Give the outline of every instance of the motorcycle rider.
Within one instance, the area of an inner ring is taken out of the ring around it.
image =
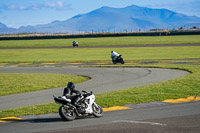
[[[63,95],[64,96],[68,99],[71,99],[72,100],[72,104],[76,105],[74,106],[79,106],[79,103],[78,103],[81,98],[81,92],[75,89],[75,86],[73,82],[68,82],[67,86],[64,88]],[[71,94],[75,93],[75,96]]]
[[[73,41],[72,43],[74,47],[77,46],[78,48],[78,42],[77,41]]]
[[[111,59],[115,61],[120,55],[121,57],[121,55],[114,51],[111,51]]]

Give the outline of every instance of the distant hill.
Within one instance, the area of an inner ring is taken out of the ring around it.
[[[12,32],[13,33],[68,33],[91,32],[122,32],[128,30],[137,31],[140,29],[146,31],[152,29],[171,29],[175,27],[188,26],[200,26],[200,17],[190,16],[178,13],[165,9],[154,9],[132,5],[124,8],[113,8],[105,6],[85,14],[81,14],[64,21],[55,21],[51,23],[34,26],[29,26],[21,27],[17,29],[11,28],[6,27],[4,24],[0,23],[0,34]]]
[[[16,33],[16,30],[18,29],[13,28],[9,28],[4,24],[0,22],[0,34],[5,34],[9,33],[13,34],[11,33]]]

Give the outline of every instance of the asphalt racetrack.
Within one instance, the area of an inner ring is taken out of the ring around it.
[[[91,117],[87,118],[80,118],[70,122],[62,121],[58,113],[35,116],[30,116],[20,117],[24,119],[20,121],[6,122],[0,123],[0,132],[5,133],[19,133],[40,132],[63,133],[65,132],[70,133],[87,132],[97,133],[104,132],[108,133],[113,132],[122,133],[138,132],[136,133],[145,132],[154,132],[158,133],[163,132],[181,132],[185,133],[192,132],[196,133],[200,131],[200,102],[194,102],[177,104],[173,104],[158,102],[160,103],[152,103],[147,106],[141,106],[138,108],[134,108],[126,110],[105,112],[103,118],[95,118]],[[82,90],[92,91],[96,94],[132,87],[146,85],[181,77],[189,74],[188,72],[179,70],[169,69],[147,68],[83,68],[73,66],[75,67],[0,67],[0,73],[56,73],[80,75],[91,77],[89,81],[75,85],[77,89]],[[0,110],[44,103],[53,101],[53,95],[62,95],[63,87],[51,89],[40,91],[4,96],[0,96]]]
[[[91,77],[89,81],[82,83],[76,85],[76,89],[81,90],[92,91],[96,94],[108,92],[128,88],[138,86],[146,85],[177,78],[189,74],[189,73],[185,71],[169,69],[147,68],[92,68],[70,67],[0,67],[0,72],[3,73],[55,73],[66,74],[81,75]],[[4,96],[0,96],[0,110],[3,110],[11,108],[15,108],[24,106],[28,106],[38,104],[53,102],[53,95],[57,96],[62,95],[64,86],[59,88],[56,88],[47,90],[37,91],[25,93]]]

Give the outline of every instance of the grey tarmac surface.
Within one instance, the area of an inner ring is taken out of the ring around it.
[[[173,79],[184,76],[189,74],[190,72],[172,69],[145,68],[92,68],[70,67],[0,67],[0,73],[56,73],[65,74],[82,75],[87,76],[92,78],[89,81],[82,83],[76,85],[76,88],[80,90],[92,91],[96,94],[113,91],[137,86],[141,86],[155,83],[168,80]],[[10,95],[4,96],[0,96],[0,110],[6,110],[4,109],[14,108],[33,105],[38,104],[53,102],[53,95],[57,96],[62,95],[63,87],[51,89],[45,90],[32,92]]]
[[[199,133],[200,129],[200,102],[198,101],[196,102],[185,103],[177,104],[169,104],[161,105],[150,107],[140,107],[140,108],[117,111],[105,112],[103,117],[99,118],[89,117],[91,118],[80,118],[73,121],[69,122],[62,121],[58,114],[52,114],[36,116],[30,116],[23,119],[25,120],[12,122],[0,123],[0,131],[3,133],[28,133],[32,132],[47,133],[80,133],[78,132],[84,133],[88,132],[95,133],[128,133],[132,132],[137,133],[158,133],[162,132],[167,133]]]
[[[113,122],[109,124],[106,124],[91,126],[82,127],[65,129],[56,130],[40,132],[41,133],[88,133],[162,133],[199,133],[200,129],[199,122],[200,124],[200,115],[190,115],[188,116],[181,116],[164,118],[156,119],[151,119],[147,121],[125,121]],[[164,123],[166,124],[161,124]]]
[[[200,124],[199,126],[200,120],[200,116],[199,114],[197,115],[180,116],[164,118],[146,120],[144,121],[127,121],[127,120],[115,122],[115,121],[109,124],[105,124],[90,126],[81,127],[75,128],[63,129],[57,130],[53,130],[41,132],[40,133],[87,133],[199,133],[200,129]],[[161,124],[164,123],[166,124]]]

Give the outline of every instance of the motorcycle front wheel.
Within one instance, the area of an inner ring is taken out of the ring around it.
[[[74,109],[66,108],[68,107],[61,106],[59,109],[59,114],[62,119],[66,121],[71,121],[75,119],[76,115]]]
[[[121,63],[122,64],[124,64],[124,60],[122,58]]]
[[[93,111],[93,115],[96,117],[102,117],[103,115],[103,110],[98,104],[94,103],[92,106]]]
[[[117,63],[113,60],[112,59],[113,64],[115,64]]]

